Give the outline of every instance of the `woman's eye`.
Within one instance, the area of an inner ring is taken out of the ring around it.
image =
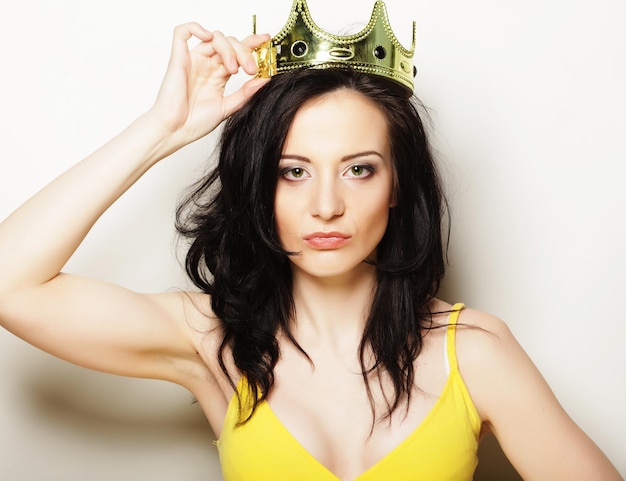
[[[372,173],[373,169],[367,166],[363,165],[358,165],[358,164],[350,167],[348,172],[351,177],[366,177]]]
[[[293,167],[291,168],[287,168],[283,170],[282,169],[281,175],[288,180],[296,180],[304,178],[306,175],[306,170],[300,167]]]

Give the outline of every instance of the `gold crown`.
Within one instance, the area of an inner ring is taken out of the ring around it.
[[[318,27],[312,19],[307,5],[306,0],[294,0],[288,20],[280,32],[270,40],[256,49],[255,54],[259,69],[257,77],[269,77],[303,67],[322,68],[347,67],[360,72],[379,75],[396,81],[413,91],[413,78],[415,74],[412,60],[415,46],[415,22],[413,22],[413,34],[411,50],[406,49],[398,40],[391,28],[385,4],[381,0],[376,1],[368,24],[359,33],[343,36],[331,34]],[[256,15],[253,28],[256,34]]]

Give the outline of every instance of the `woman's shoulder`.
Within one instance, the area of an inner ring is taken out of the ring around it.
[[[155,294],[147,294],[170,318],[175,320],[179,324],[183,331],[193,335],[197,334],[210,335],[220,330],[221,324],[220,320],[213,311],[211,305],[211,296],[203,292],[179,290],[179,289]]]
[[[194,355],[187,359],[186,368],[183,362],[183,375],[188,378],[192,384],[195,377],[202,383],[209,377],[218,378],[222,375],[218,360],[218,351],[223,337],[222,322],[214,313],[211,306],[211,295],[201,292],[193,291],[176,290],[153,295],[153,300],[160,305],[162,309],[168,312],[168,317],[178,324],[178,331],[181,336],[181,342],[190,346]]]
[[[460,368],[465,372],[475,371],[479,373],[486,373],[486,368],[496,365],[501,365],[505,360],[515,358],[525,354],[505,321],[491,313],[463,305],[458,317],[456,332],[456,350]],[[445,307],[451,312],[456,305],[445,303],[440,305]]]
[[[176,381],[190,391],[201,406],[215,432],[219,432],[229,402],[234,392],[232,384],[238,377],[238,372],[228,346],[222,350],[222,361],[231,378],[230,380],[220,365],[220,352],[224,336],[222,320],[215,314],[211,306],[211,295],[202,292],[176,290],[178,291],[156,294],[155,296],[170,313],[170,317],[176,317],[184,344],[191,346],[192,355],[185,357],[179,357],[175,362],[179,377]]]
[[[205,360],[209,368],[213,369],[218,349],[223,337],[223,324],[220,318],[214,313],[211,303],[211,297],[208,293],[193,291],[181,291],[178,295],[183,311],[183,319],[186,331],[199,353],[204,353]]]
[[[459,316],[456,338],[456,353],[460,372],[475,405],[483,420],[488,421],[497,407],[508,400],[512,392],[518,392],[522,386],[529,392],[545,390],[546,386],[543,378],[504,320],[490,313],[469,307],[464,307]]]
[[[493,335],[510,335],[510,331],[505,321],[490,313],[473,308],[462,303],[456,303],[452,304],[440,299],[434,299],[429,306],[432,316],[433,324],[436,326],[446,325],[449,321],[449,315],[461,306],[458,320],[459,330],[465,330],[472,331],[482,338],[481,333],[485,334],[490,333],[492,337],[486,336],[486,340],[493,339]]]

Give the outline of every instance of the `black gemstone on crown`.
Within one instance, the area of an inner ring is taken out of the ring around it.
[[[303,41],[296,41],[292,46],[291,50],[292,50],[293,55],[297,57],[301,57],[305,55],[307,52],[308,48],[307,44]]]
[[[375,57],[380,60],[384,59],[386,56],[386,51],[384,47],[382,46],[377,46],[376,48],[375,46],[374,53],[373,51]]]

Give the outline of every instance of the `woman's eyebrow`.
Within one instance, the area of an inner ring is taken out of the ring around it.
[[[342,162],[348,161],[352,160],[356,158],[362,157],[373,156],[371,155],[377,156],[384,160],[384,159],[383,155],[376,151],[362,151],[364,152],[360,152],[342,157]]]
[[[280,160],[287,160],[285,159],[292,160],[296,160],[307,163],[311,163],[310,159],[306,157],[298,155],[292,154],[283,154],[280,158]]]

